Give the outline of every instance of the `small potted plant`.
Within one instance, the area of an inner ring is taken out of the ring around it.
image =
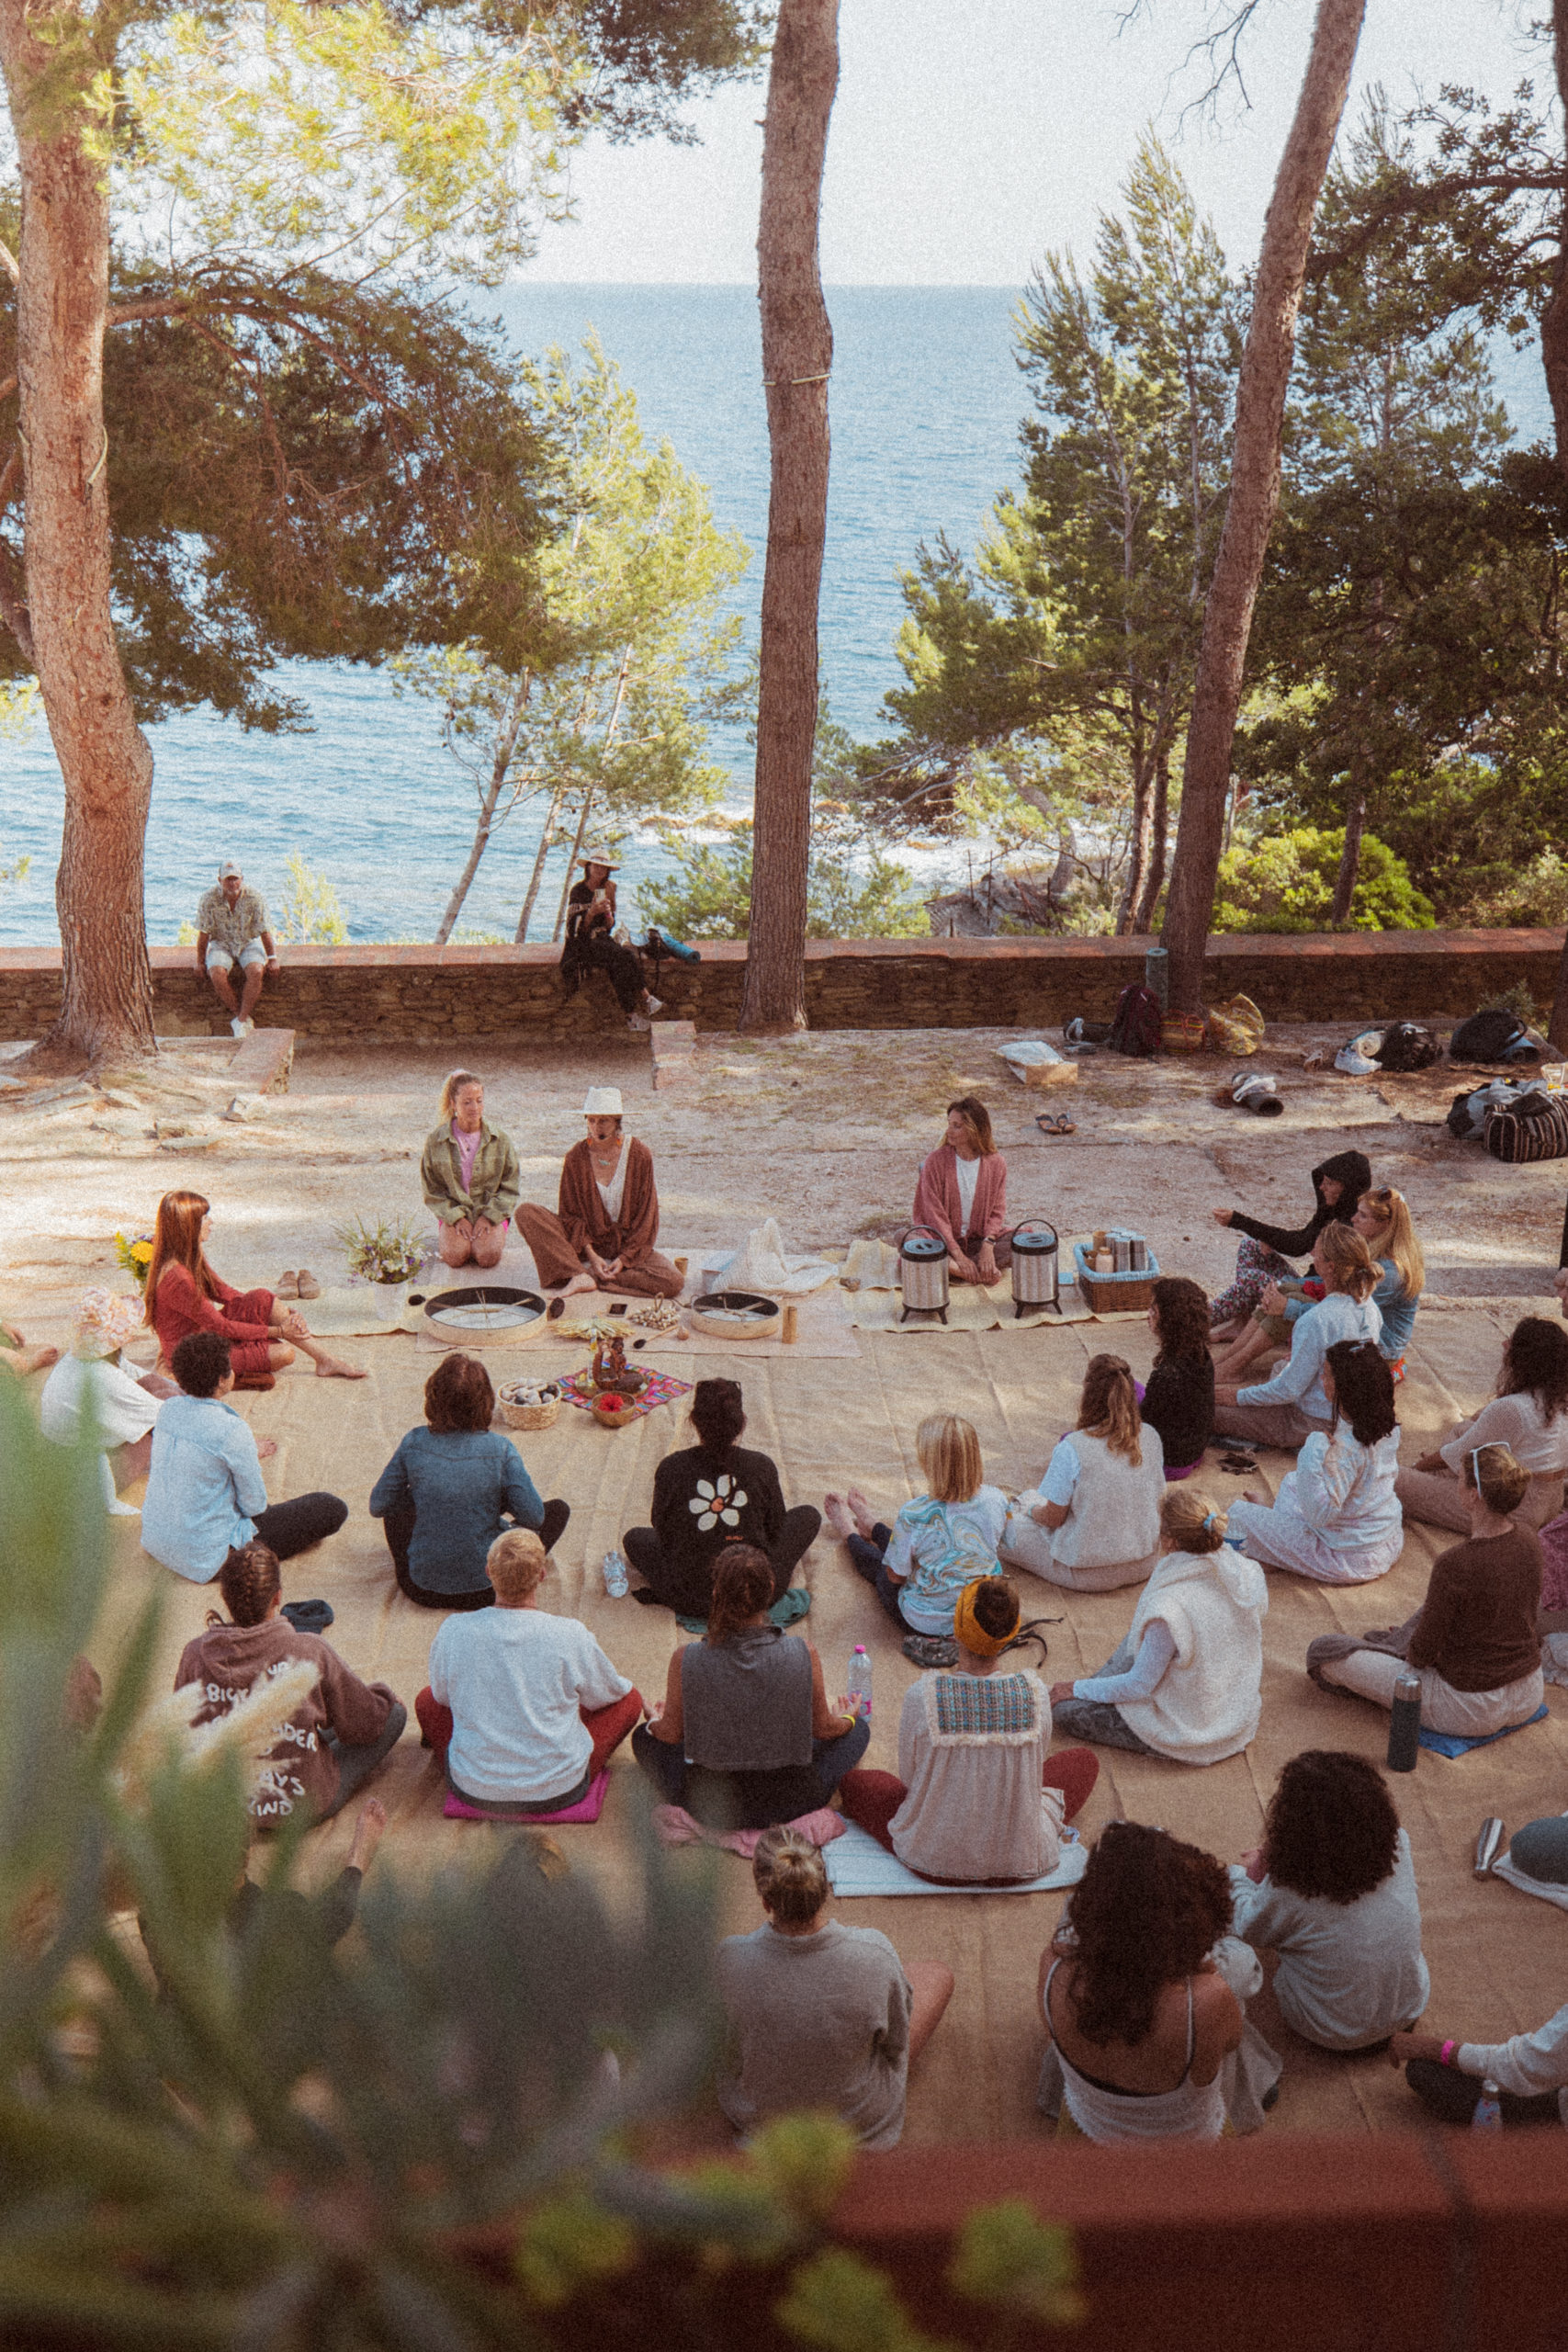
[[[379,1290],[378,1309],[394,1321],[400,1315],[404,1301],[392,1294],[404,1292],[421,1271],[428,1255],[423,1237],[409,1220],[377,1220],[373,1223],[359,1216],[334,1228],[334,1237],[344,1252],[350,1282],[363,1282]]]

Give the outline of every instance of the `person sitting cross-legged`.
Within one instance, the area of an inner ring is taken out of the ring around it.
[[[1408,2086],[1438,2120],[1461,2127],[1473,2124],[1475,2109],[1487,2081],[1496,2086],[1503,2127],[1568,2124],[1568,2004],[1534,2031],[1517,2033],[1495,2044],[1483,2044],[1429,2032],[1394,2032],[1389,2046],[1390,2064],[1404,2067]]]
[[[793,1829],[778,1826],[758,1839],[752,1876],[767,1918],[751,1933],[725,1939],[716,1955],[716,1976],[728,2025],[718,2092],[719,2104],[737,2132],[745,2135],[772,2117],[812,2107],[835,2113],[866,2148],[890,2149],[902,2134],[908,2069],[942,2019],[955,1986],[952,1971],[934,1962],[903,1963],[889,1939],[876,1929],[846,1926],[830,1916],[829,1881],[821,1851]]]
[[[922,1420],[916,1430],[916,1453],[929,1491],[900,1507],[893,1527],[875,1520],[864,1496],[858,1488],[825,1496],[824,1515],[834,1534],[844,1541],[854,1571],[874,1587],[881,1606],[901,1629],[936,1637],[951,1635],[957,1596],[975,1577],[997,1573],[997,1547],[1008,1520],[1008,1500],[998,1488],[986,1483],[978,1435],[971,1422],[955,1414],[935,1413]]]
[[[1274,1503],[1252,1489],[1229,1508],[1229,1532],[1258,1563],[1330,1584],[1365,1583],[1385,1575],[1401,1556],[1404,1521],[1395,1491],[1400,1442],[1392,1367],[1375,1342],[1343,1340],[1327,1349],[1318,1377],[1333,1415],[1329,1432],[1314,1431],[1303,1443],[1295,1470],[1285,1475]]]
[[[1010,1511],[998,1550],[1001,1561],[1059,1586],[1083,1591],[1103,1591],[1143,1582],[1149,1575],[1156,1558],[1161,1499],[1167,1490],[1163,1443],[1157,1430],[1143,1422],[1131,1367],[1118,1355],[1100,1352],[1089,1360],[1083,1381],[1077,1426],[1058,1441],[1037,1491],[1021,1496]]]
[[[258,1538],[279,1560],[296,1556],[341,1529],[347,1517],[347,1505],[321,1489],[269,1505],[260,1466],[261,1452],[248,1423],[226,1401],[235,1385],[228,1342],[215,1334],[197,1331],[178,1341],[171,1365],[181,1393],[162,1403],[154,1424],[148,1482],[141,1517],[141,1545],[153,1557],[190,1581],[211,1582],[232,1552]]]
[[[122,1360],[122,1352],[144,1336],[140,1303],[95,1285],[84,1293],[70,1350],[53,1365],[39,1399],[40,1432],[56,1444],[73,1446],[88,1435],[99,1450],[105,1503],[112,1515],[136,1516],[134,1507],[118,1501],[116,1489],[147,1475],[151,1463],[152,1430],[164,1401],[177,1393],[176,1384],[165,1375]]]
[[[919,1875],[948,1883],[1026,1882],[1056,1870],[1062,1826],[1078,1812],[1099,1778],[1099,1760],[1085,1747],[1047,1756],[1053,1723],[1047,1689],[1020,1657],[1003,1659],[1043,1635],[1020,1626],[1019,1595],[1010,1579],[990,1576],[964,1587],[954,1611],[957,1670],[922,1675],[905,1693],[899,1722],[899,1775],[859,1767],[840,1786],[844,1813]]]
[[[230,1621],[209,1611],[207,1629],[185,1645],[175,1672],[175,1690],[199,1684],[206,1697],[192,1721],[194,1728],[223,1715],[254,1687],[299,1662],[316,1669],[317,1680],[307,1697],[281,1724],[259,1776],[250,1809],[256,1821],[275,1826],[299,1808],[318,1823],[334,1815],[388,1758],[407,1724],[407,1710],[386,1683],[362,1681],[321,1636],[297,1630],[283,1615],[278,1556],[264,1541],[250,1541],[230,1554],[219,1574],[219,1587]]]
[[[473,1809],[503,1813],[555,1813],[576,1805],[644,1712],[640,1693],[613,1665],[592,1633],[577,1618],[547,1612],[536,1602],[548,1561],[540,1537],[530,1530],[511,1529],[491,1544],[485,1566],[496,1601],[490,1610],[450,1615],[440,1628],[430,1651],[430,1683],[414,1700],[423,1739],[441,1758],[452,1792]]]
[[[773,1565],[775,1600],[788,1589],[795,1569],[821,1529],[821,1514],[811,1505],[786,1508],[776,1467],[769,1455],[739,1445],[747,1425],[740,1385],[730,1378],[698,1380],[691,1395],[690,1418],[698,1443],[666,1455],[655,1473],[650,1527],[630,1527],[622,1540],[626,1559],[646,1581],[636,1596],[641,1602],[663,1604],[682,1615],[707,1616],[715,1562],[728,1545],[746,1542],[764,1552]]]
[[[497,1399],[488,1372],[479,1359],[456,1351],[443,1359],[428,1377],[423,1395],[426,1421],[405,1434],[370,1492],[369,1512],[382,1520],[399,1588],[416,1605],[465,1611],[488,1607],[495,1597],[485,1567],[490,1547],[510,1523],[537,1531],[547,1554],[570,1521],[570,1506],[559,1499],[542,1501],[511,1437],[491,1428]]]

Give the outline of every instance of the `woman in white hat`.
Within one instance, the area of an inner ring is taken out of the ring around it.
[[[141,1303],[96,1285],[84,1294],[70,1348],[53,1367],[39,1396],[39,1420],[42,1435],[60,1445],[74,1445],[90,1432],[105,1455],[105,1497],[112,1512],[130,1516],[133,1508],[115,1500],[115,1489],[148,1473],[152,1429],[163,1400],[175,1393],[175,1383],[153,1370],[142,1371],[122,1361],[121,1351],[145,1334]]]
[[[564,1288],[566,1295],[605,1289],[639,1296],[677,1297],[683,1281],[676,1267],[656,1250],[660,1215],[650,1151],[640,1140],[624,1136],[621,1092],[616,1088],[591,1088],[583,1104],[587,1136],[564,1157],[558,1190],[558,1215],[523,1202],[515,1211],[515,1224],[533,1254],[541,1283],[547,1288]]]
[[[644,984],[641,959],[634,949],[615,940],[616,888],[613,875],[618,862],[610,848],[596,844],[582,854],[585,878],[573,886],[569,895],[565,942],[560,967],[568,995],[574,993],[585,971],[604,970],[632,1030],[647,1031],[651,1015],[661,1009],[661,1001],[649,994]]]

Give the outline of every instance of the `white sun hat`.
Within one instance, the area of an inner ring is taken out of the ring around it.
[[[588,849],[581,854],[578,861],[584,868],[596,865],[612,870],[617,869],[621,861],[614,849],[605,844],[598,844]]]
[[[594,1087],[590,1089],[584,1102],[582,1114],[585,1117],[623,1116],[623,1104],[620,1089],[613,1087]]]

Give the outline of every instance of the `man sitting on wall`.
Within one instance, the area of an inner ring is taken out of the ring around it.
[[[279,968],[266,907],[260,892],[245,888],[241,865],[227,859],[220,865],[218,884],[202,897],[197,911],[197,968],[206,971],[219,998],[231,1016],[231,1027],[237,1037],[248,1035],[254,1026],[253,1014],[265,978]],[[243,994],[236,1000],[231,976],[237,966],[242,975]]]

